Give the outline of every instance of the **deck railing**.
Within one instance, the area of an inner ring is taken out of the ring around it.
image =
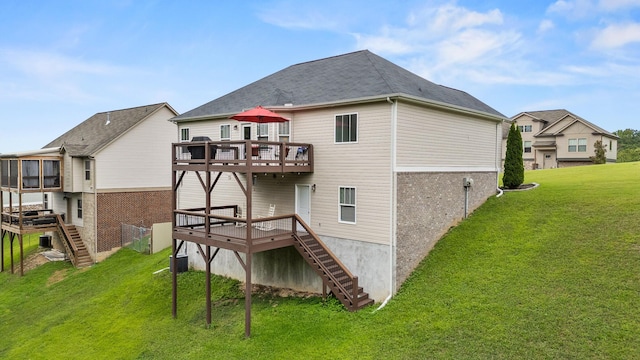
[[[16,211],[10,212],[2,212],[2,223],[6,225],[10,225],[18,227],[22,229],[29,228],[54,227],[57,221],[56,215],[50,208],[45,210],[28,210],[20,212]]]
[[[172,144],[174,165],[202,165],[206,164],[215,166],[238,167],[270,167],[272,171],[279,168],[282,172],[291,171],[297,171],[303,168],[313,170],[313,148],[311,144],[301,143],[291,143],[260,141],[248,141],[197,141]]]

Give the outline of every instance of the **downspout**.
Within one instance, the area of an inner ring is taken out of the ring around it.
[[[396,147],[397,125],[397,100],[393,101],[387,96],[386,101],[391,104],[391,167],[390,171],[391,193],[391,198],[390,217],[391,221],[390,234],[389,267],[390,274],[389,294],[379,307],[374,312],[384,308],[393,295],[394,291],[395,278],[394,275],[395,271],[396,233],[396,221],[397,217],[396,213],[397,205],[397,185],[395,168],[396,170]]]
[[[97,186],[97,168],[96,164],[95,157],[90,157],[92,161],[93,171],[92,183],[93,187],[94,201],[93,208],[94,206],[93,213],[93,218],[94,250],[94,263],[97,263],[97,255],[98,235],[97,231],[98,227],[97,219],[98,221],[98,217]]]
[[[503,191],[499,185],[499,176],[501,167],[502,141],[502,133],[501,128],[502,122],[496,124],[496,135],[497,139],[496,144],[496,187],[498,193],[495,197],[499,197],[503,195]]]

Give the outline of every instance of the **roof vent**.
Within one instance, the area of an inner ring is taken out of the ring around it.
[[[110,112],[108,112],[107,115],[107,119],[105,123],[105,126],[110,124]]]

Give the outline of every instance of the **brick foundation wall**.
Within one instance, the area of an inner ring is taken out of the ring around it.
[[[397,177],[397,238],[396,261],[396,279],[398,286],[402,283],[446,232],[464,218],[465,196],[462,178],[469,177],[475,181],[468,193],[468,214],[479,206],[489,197],[496,194],[497,180],[497,173],[399,173]]]
[[[148,191],[113,193],[101,193],[97,194],[97,252],[109,251],[114,248],[121,246],[121,223],[139,226],[151,227],[152,223],[170,222],[172,212],[171,205],[172,193],[170,189],[165,191]]]

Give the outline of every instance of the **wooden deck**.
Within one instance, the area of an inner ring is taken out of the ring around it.
[[[212,171],[249,173],[254,172],[277,173],[292,173],[313,172],[313,148],[312,144],[257,141],[234,141],[200,142],[173,143],[173,171]]]
[[[247,252],[249,242],[252,253],[290,246],[294,245],[293,234],[298,232],[295,228],[294,214],[252,219],[250,228],[247,227],[247,223],[245,219],[219,215],[207,215],[186,211],[176,211],[177,221],[173,231],[173,238],[210,246],[241,252]],[[207,218],[209,222],[208,230],[206,224]],[[298,235],[303,235],[307,233],[302,231]]]
[[[16,234],[23,234],[38,233],[57,230],[57,215],[50,210],[39,210],[37,211],[10,212],[2,212],[1,229]]]

